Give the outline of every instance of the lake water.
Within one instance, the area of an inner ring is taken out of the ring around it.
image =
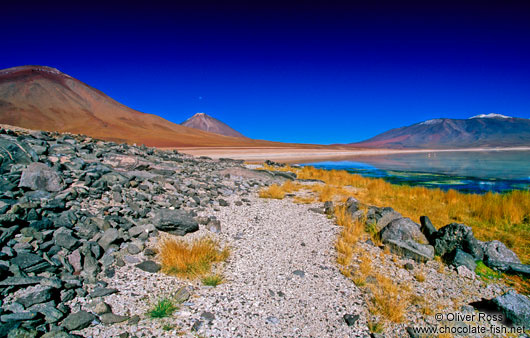
[[[432,188],[453,189],[465,192],[485,193],[489,191],[496,192],[504,192],[512,190],[530,190],[530,151],[488,151],[486,152],[440,152],[399,154],[355,157],[347,160],[306,163],[301,165],[310,165],[317,168],[346,170],[352,173],[360,174],[364,176],[382,178],[391,183],[424,186]]]

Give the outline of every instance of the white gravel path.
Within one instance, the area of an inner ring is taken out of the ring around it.
[[[208,326],[204,327],[205,336],[210,337],[363,337],[368,336],[363,314],[363,300],[356,286],[339,272],[336,266],[334,244],[338,229],[327,216],[310,211],[308,205],[295,204],[287,200],[275,200],[253,199],[250,206],[231,206],[221,209],[216,215],[223,225],[223,234],[231,238],[232,254],[224,272],[228,282],[211,290],[196,302],[197,310],[212,312],[216,319]],[[355,326],[348,327],[342,317],[346,314],[360,314],[361,318]]]

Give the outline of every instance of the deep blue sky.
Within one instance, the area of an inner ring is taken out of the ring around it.
[[[59,6],[51,3],[12,5],[2,5],[0,25],[2,36],[0,51],[0,69],[27,64],[52,66],[100,90],[129,107],[179,123],[197,112],[204,112],[221,120],[249,137],[288,142],[323,143],[345,143],[363,140],[386,130],[438,117],[465,118],[478,114],[493,112],[530,119],[530,5],[507,1],[458,1],[388,2],[366,1],[359,3],[271,1],[250,0],[245,2],[177,2],[169,7],[150,0],[141,5],[111,3]]]

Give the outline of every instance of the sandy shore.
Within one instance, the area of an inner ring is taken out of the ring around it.
[[[300,163],[327,160],[345,160],[353,157],[366,156],[373,156],[395,154],[418,153],[451,152],[467,152],[471,151],[476,152],[503,151],[530,151],[530,147],[496,148],[478,148],[456,149],[414,149],[406,150],[384,149],[354,149],[350,150],[340,149],[311,149],[289,148],[207,148],[195,147],[197,148],[179,148],[178,150],[184,153],[196,156],[207,156],[213,158],[228,158],[241,159],[251,163],[254,162],[262,162],[266,159],[288,163]]]

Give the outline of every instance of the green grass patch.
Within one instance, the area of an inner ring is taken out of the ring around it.
[[[147,315],[152,318],[162,318],[170,316],[174,311],[178,309],[178,308],[171,299],[167,298],[165,298],[158,300],[158,301],[154,306],[152,309],[147,312]]]
[[[482,261],[477,261],[477,266],[475,270],[475,273],[483,279],[490,280],[494,280],[502,278],[502,273],[493,270],[485,265]]]
[[[175,328],[175,326],[170,324],[166,324],[161,328],[165,331],[169,331]]]
[[[369,321],[367,324],[369,329],[371,333],[383,333],[384,329],[384,327],[382,323],[374,321]]]
[[[202,279],[202,283],[205,285],[210,286],[214,286],[214,287],[224,282],[224,278],[222,275],[218,274],[214,274],[207,276]]]

